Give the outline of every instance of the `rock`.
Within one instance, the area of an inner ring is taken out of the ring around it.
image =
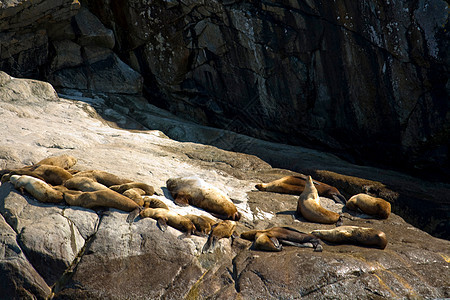
[[[115,43],[114,36],[112,30],[105,28],[98,18],[86,9],[82,7],[78,13],[74,18],[77,28],[79,31],[78,44],[85,46],[94,46],[107,48],[112,49]]]
[[[401,167],[421,176],[425,172],[436,179],[449,178],[450,166],[448,154],[450,121],[447,102],[449,91],[447,80],[449,59],[447,2],[442,0],[432,0],[412,2],[398,1],[383,5],[375,1],[356,3],[350,1],[323,5],[319,0],[300,3],[294,1],[270,2],[212,1],[200,4],[190,1],[182,1],[180,5],[165,1],[148,6],[142,1],[126,1],[118,5],[109,5],[109,1],[98,0],[89,2],[89,8],[109,27],[114,27],[120,56],[140,70],[145,79],[147,91],[153,103],[187,119],[271,141],[330,150],[342,157],[358,164],[383,164],[390,167]]]
[[[335,298],[346,299],[378,297],[395,298],[444,298],[450,296],[448,267],[450,242],[433,237],[407,223],[394,211],[387,220],[378,220],[356,213],[342,211],[342,205],[326,199],[321,200],[326,208],[343,214],[344,224],[375,228],[386,233],[389,242],[385,250],[346,245],[323,244],[323,253],[314,252],[310,249],[285,246],[282,252],[272,253],[250,250],[251,242],[238,238],[233,241],[222,239],[214,253],[200,253],[206,238],[196,236],[178,240],[180,232],[172,228],[163,233],[152,219],[138,219],[132,224],[126,223],[127,213],[112,209],[95,211],[74,207],[38,203],[27,195],[22,195],[7,182],[0,186],[0,219],[2,246],[0,252],[1,287],[8,297],[46,298],[53,292],[55,299],[100,298],[172,298],[274,299],[285,298]],[[32,86],[48,87],[49,85],[30,80],[14,79],[0,72],[0,94],[7,95],[0,103],[0,113],[9,120],[0,124],[3,151],[12,155],[0,155],[0,165],[31,164],[51,155],[69,154],[79,158],[74,168],[81,170],[98,169],[154,186],[159,198],[177,213],[207,213],[192,207],[177,207],[165,187],[165,181],[171,177],[197,175],[226,192],[235,203],[242,216],[237,229],[238,233],[251,229],[261,229],[273,226],[290,226],[306,232],[334,227],[309,222],[294,216],[298,196],[255,191],[255,183],[272,180],[293,172],[273,168],[257,157],[193,143],[173,141],[161,132],[143,127],[139,130],[126,130],[118,126],[123,124],[130,128],[137,128],[142,116],[132,119],[123,114],[120,124],[106,119],[128,111],[118,100],[80,97],[76,100],[48,97],[53,94],[48,90]],[[147,125],[167,122],[166,127],[219,138],[224,131],[168,119],[168,114],[155,108],[153,115],[146,114]],[[299,148],[309,165],[323,166],[327,163],[349,170],[373,172],[368,168],[354,166],[322,153]],[[134,99],[134,105],[151,110],[151,106],[131,97],[119,97],[124,103]],[[335,176],[342,181],[341,189],[347,184],[356,190],[356,179]],[[275,144],[254,141],[260,146],[284,154]],[[360,186],[382,187],[361,177]],[[249,142],[255,140],[241,136],[238,140]],[[14,96],[11,90],[21,91],[20,96]],[[107,106],[114,103],[117,111]]]

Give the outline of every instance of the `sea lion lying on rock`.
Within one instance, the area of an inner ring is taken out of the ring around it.
[[[10,182],[19,190],[23,193],[23,190],[25,190],[30,194],[37,200],[44,203],[59,203],[63,201],[63,193],[55,189],[44,181],[32,176],[24,175],[12,175],[10,178]]]
[[[212,226],[212,229],[209,234],[207,242],[203,245],[202,253],[210,252],[214,250],[215,249],[217,245],[217,241],[222,238],[230,238],[230,237],[234,238],[235,234],[235,231],[237,224],[235,221],[229,220],[224,220],[219,222]]]
[[[312,247],[317,252],[321,252],[323,249],[318,238],[311,234],[304,233],[289,227],[275,227],[264,230],[252,230],[241,233],[241,238],[255,242],[253,244],[254,249],[269,251],[282,251],[282,245],[289,245],[299,247]]]
[[[210,184],[208,184],[203,180],[195,176],[190,177],[174,178],[168,179],[166,183],[168,189],[175,200],[175,203],[182,206],[192,205],[203,209],[222,219],[230,219],[236,221],[240,219],[240,215],[231,199],[223,192]]]
[[[117,176],[111,173],[99,170],[90,170],[88,171],[81,171],[73,175],[75,177],[79,176],[84,177],[88,177],[108,187],[115,185],[121,185],[123,184],[132,182],[131,180],[125,179]]]
[[[385,233],[381,231],[371,228],[367,228],[355,226],[341,226],[333,229],[327,230],[315,230],[310,233],[316,236],[322,240],[338,244],[354,244],[358,245],[374,247],[382,249],[386,247],[387,243],[387,239]]]
[[[349,209],[354,211],[361,210],[363,213],[381,218],[382,219],[387,219],[391,212],[391,204],[383,199],[374,197],[366,194],[358,194],[351,197],[347,202],[345,207]]]
[[[144,218],[148,217],[152,218],[156,220],[159,227],[163,231],[165,231],[168,225],[181,231],[185,233],[179,237],[181,238],[188,237],[195,231],[195,227],[191,220],[179,214],[169,211],[171,210],[160,208],[146,208],[140,212],[140,216]]]
[[[297,207],[297,214],[302,215],[307,221],[313,222],[327,224],[337,223],[338,226],[342,223],[341,218],[339,214],[328,210],[324,208],[320,205],[320,199],[317,190],[314,185],[312,181],[311,176],[308,176],[306,182],[304,190],[299,197]]]
[[[258,190],[272,192],[299,195],[304,191],[306,184],[307,176],[303,175],[298,176],[286,176],[282,178],[268,183],[264,183],[256,184],[255,186]],[[337,188],[318,181],[314,181],[316,188],[318,192],[319,196],[325,197],[333,199],[337,202],[344,204],[346,203],[345,197],[339,192]]]

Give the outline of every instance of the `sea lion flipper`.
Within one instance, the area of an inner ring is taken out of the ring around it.
[[[345,205],[347,201],[345,197],[341,194],[334,193],[333,195],[332,193],[332,196],[335,201],[335,202],[340,203]]]
[[[167,221],[163,218],[158,218],[157,221],[157,225],[161,231],[165,232],[167,228],[168,224],[167,226]]]
[[[126,221],[128,223],[133,223],[134,221],[137,217],[141,211],[143,209],[140,207],[138,207],[136,208],[128,214]]]
[[[279,241],[276,237],[270,237],[271,242],[272,242],[276,249],[280,251],[282,250],[282,246]]]
[[[191,237],[191,233],[188,231],[189,232],[185,232],[177,237],[178,239],[182,239]]]
[[[187,194],[183,193],[178,193],[174,200],[175,203],[180,206],[188,206],[189,204],[189,196]]]

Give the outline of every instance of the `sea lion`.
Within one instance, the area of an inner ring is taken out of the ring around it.
[[[353,244],[374,247],[382,249],[386,248],[387,242],[386,234],[384,232],[371,228],[367,228],[355,226],[341,226],[333,229],[325,230],[315,230],[310,233],[314,235],[325,241],[340,244]]]
[[[231,219],[236,221],[240,219],[240,215],[231,199],[223,192],[217,188],[207,183],[203,180],[195,176],[190,177],[176,178],[169,178],[166,183],[168,189],[174,198],[175,199],[175,203],[181,206],[186,206],[190,204],[203,209],[222,219]]]
[[[363,193],[352,196],[347,202],[345,207],[351,210],[357,211],[359,208],[363,213],[381,218],[382,219],[387,219],[391,212],[391,204],[383,199],[374,197]]]
[[[306,182],[304,190],[299,197],[297,207],[297,214],[302,215],[306,220],[319,223],[330,224],[340,222],[340,215],[334,212],[328,210],[324,208],[320,205],[320,199],[317,190],[313,184],[311,176],[308,176]]]
[[[48,165],[35,165],[33,166],[29,166],[18,169],[11,170],[8,175],[26,175],[34,177],[42,180],[49,184],[54,185],[60,185],[64,183],[68,179],[72,178],[72,174],[71,174],[66,170],[58,166]]]
[[[109,189],[105,189],[97,191],[89,192],[81,192],[77,193],[76,191],[68,192],[64,192],[64,199],[69,205],[74,206],[79,206],[87,208],[107,207],[114,208],[128,212],[131,212],[135,210],[139,211],[141,208],[138,204],[129,198]]]
[[[144,200],[142,196],[143,195],[145,194],[145,191],[139,188],[131,188],[126,190],[121,194],[131,199],[136,202],[139,206],[143,206],[144,204]]]
[[[77,158],[74,157],[66,154],[62,155],[49,157],[42,160],[35,164],[36,165],[48,165],[57,166],[67,170],[69,169],[77,163]]]
[[[171,210],[160,208],[145,208],[140,212],[140,216],[144,218],[145,217],[149,217],[157,220],[160,229],[164,232],[168,225],[181,231],[185,233],[178,238],[189,237],[195,231],[195,227],[191,220],[179,214],[169,211]]]
[[[202,252],[203,253],[209,252],[215,249],[217,245],[217,241],[222,238],[227,238],[234,237],[235,231],[237,224],[235,221],[229,220],[223,220],[213,225],[206,242],[203,247]]]
[[[196,229],[194,233],[199,236],[205,236],[209,234],[212,228],[212,227],[218,222],[206,216],[202,215],[197,215],[189,214],[184,216],[189,219],[190,219],[195,226]]]
[[[255,186],[258,190],[272,192],[299,195],[302,193],[305,187],[306,183],[307,176],[303,175],[297,176],[286,176],[282,178],[268,183],[264,183],[256,184]],[[329,198],[333,199],[337,202],[344,204],[346,203],[346,198],[339,192],[337,188],[318,181],[314,181],[317,191],[320,196]]]
[[[282,245],[288,245],[300,247],[313,247],[315,252],[321,252],[323,249],[319,239],[314,235],[301,232],[295,229],[288,227],[275,227],[264,230],[252,230],[241,233],[241,238],[254,241],[253,245],[254,249],[270,251],[282,251]]]
[[[125,179],[117,176],[111,173],[99,170],[91,170],[87,171],[80,171],[73,175],[75,177],[79,176],[84,177],[88,177],[95,180],[100,183],[108,187],[115,185],[119,185],[132,182],[131,180]]]
[[[26,175],[12,175],[10,178],[10,183],[14,184],[15,188],[19,190],[23,193],[24,189],[30,194],[37,200],[41,202],[48,203],[59,203],[63,201],[63,193],[55,189],[44,181],[34,177]]]
[[[169,209],[167,205],[161,200],[157,198],[145,196],[143,197],[144,203],[144,208],[160,208]]]
[[[77,190],[85,192],[89,192],[107,189],[109,188],[102,184],[91,178],[87,177],[75,176],[65,182],[64,181],[64,186],[72,190]]]
[[[126,183],[119,185],[115,185],[108,187],[111,189],[117,192],[122,193],[127,190],[134,188],[139,188],[145,192],[144,196],[145,195],[153,195],[154,193],[154,187],[144,183],[138,182],[128,182],[130,183]]]

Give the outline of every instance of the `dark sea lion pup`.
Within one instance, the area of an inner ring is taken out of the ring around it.
[[[355,226],[341,226],[333,229],[327,230],[315,230],[310,233],[316,236],[325,241],[326,241],[338,244],[353,244],[378,248],[383,249],[387,246],[387,241],[386,234],[382,231],[371,228],[367,228]]]
[[[201,208],[209,212],[222,219],[230,219],[236,221],[240,219],[240,215],[231,199],[222,191],[201,179],[195,176],[190,177],[174,178],[168,179],[166,183],[168,189],[175,200],[175,203],[182,206],[191,205]]]
[[[303,175],[297,176],[286,176],[282,178],[268,183],[264,183],[256,184],[255,186],[258,190],[272,192],[299,195],[303,192],[306,184],[307,176]],[[318,181],[313,181],[316,186],[319,196],[325,197],[333,199],[337,202],[344,204],[346,203],[345,197],[339,192],[337,188]]]
[[[289,227],[275,227],[264,230],[252,230],[241,233],[241,238],[252,241],[254,241],[253,247],[258,250],[273,251],[282,251],[282,245],[287,245],[299,247],[313,247],[315,252],[321,252],[323,249],[319,238],[311,234],[304,233]]]
[[[337,213],[328,210],[324,208],[320,205],[320,199],[317,190],[314,185],[310,176],[308,176],[304,190],[299,197],[297,207],[297,214],[303,216],[307,220],[311,222],[321,223],[326,224],[330,224],[337,223],[337,225],[342,225],[341,216]]]

